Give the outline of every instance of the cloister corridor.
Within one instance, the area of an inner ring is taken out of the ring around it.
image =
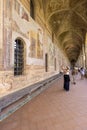
[[[76,78],[76,82],[75,86],[72,82],[72,75],[71,78],[70,89],[68,92],[63,90],[63,79],[62,75],[61,78],[57,79],[53,82],[50,84],[49,88],[44,91],[34,98],[33,99],[18,110],[15,112],[10,116],[1,122],[0,123],[0,130],[87,130],[87,79],[85,79],[81,80],[79,74]]]

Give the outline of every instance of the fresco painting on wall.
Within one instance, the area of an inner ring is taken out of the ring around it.
[[[10,67],[10,59],[11,57],[10,58],[11,54],[10,56],[11,50],[11,45],[10,45],[12,42],[12,33],[11,26],[12,28],[11,24],[12,26],[12,22],[10,22],[12,19],[12,0],[4,0],[4,24],[3,22],[4,26],[4,29],[3,27],[4,31],[3,44],[4,51],[3,49],[3,58],[4,68],[6,69]]]
[[[2,63],[2,49],[0,47],[0,63]],[[0,67],[1,67],[1,66],[0,65]]]
[[[16,0],[14,0],[14,8],[19,15],[20,13],[20,5],[18,1]]]
[[[36,58],[36,39],[32,37],[31,36],[31,41],[29,49],[30,50],[29,57],[34,58]]]
[[[43,59],[43,37],[42,32],[39,28],[37,36],[37,58],[42,59]]]
[[[29,21],[29,18],[27,12],[25,10],[20,4],[17,0],[14,0],[14,8],[21,18],[26,20]]]
[[[54,64],[55,51],[55,49],[53,43],[50,42],[49,45],[49,49],[48,47],[49,51],[49,64],[53,66]]]
[[[12,42],[12,31],[10,29],[4,28],[4,33],[5,31],[4,36],[4,66],[5,68],[9,68],[10,66],[10,62],[11,54],[10,56],[11,50],[11,46],[10,45]]]
[[[28,15],[24,9],[25,8],[21,8],[22,11],[20,12],[22,12],[21,17],[21,18],[26,20],[29,21],[29,19]]]
[[[5,18],[9,17],[8,18],[10,19],[12,15],[12,10],[11,12],[12,8],[12,1],[10,0],[4,0],[4,7],[5,13],[4,11],[5,15]]]

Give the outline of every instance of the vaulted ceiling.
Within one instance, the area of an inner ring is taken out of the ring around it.
[[[82,48],[82,44],[84,44],[85,40],[85,36],[87,29],[87,0],[38,0],[38,2],[40,6],[43,10],[46,22],[48,23],[51,28],[53,32],[56,36],[59,42],[59,43],[62,47],[66,53],[70,61],[70,62],[75,61],[77,61],[79,55]]]

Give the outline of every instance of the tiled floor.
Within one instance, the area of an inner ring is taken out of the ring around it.
[[[76,77],[76,85],[75,85],[71,83],[69,92],[64,91],[63,88],[63,81],[62,77],[60,80],[54,82],[48,90],[46,90],[38,96],[32,100],[20,109],[18,110],[12,115],[11,116],[0,123],[0,130],[87,130],[87,79],[81,80],[80,77]]]

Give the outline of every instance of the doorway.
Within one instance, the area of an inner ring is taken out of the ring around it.
[[[45,57],[45,71],[48,72],[48,54],[46,52]]]

